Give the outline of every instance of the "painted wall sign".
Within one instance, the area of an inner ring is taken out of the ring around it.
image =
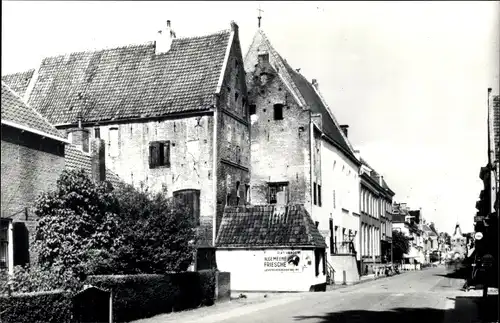
[[[266,251],[264,255],[264,272],[302,272],[305,265],[305,259],[301,259],[303,255],[299,249],[299,251],[285,250],[274,250],[270,251]]]

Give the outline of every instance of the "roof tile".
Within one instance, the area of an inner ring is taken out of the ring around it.
[[[270,205],[256,206],[232,207],[226,207],[217,238],[216,245],[220,247],[260,247],[283,246],[308,246],[325,247],[326,245],[323,237],[319,232],[310,216],[307,212],[303,205],[287,205],[283,213],[274,213],[276,206]]]
[[[170,51],[166,53],[155,54],[155,43],[127,46],[118,48],[74,53],[67,55],[45,58],[35,75],[36,81],[28,102],[54,124],[74,123],[80,112],[85,122],[93,122],[134,118],[156,117],[181,112],[209,110],[212,106],[213,100],[229,41],[230,31],[223,31],[206,36],[174,39]],[[15,80],[15,76],[5,76],[2,78]]]
[[[1,118],[2,122],[7,121],[21,126],[26,127],[45,134],[62,139],[64,139],[63,133],[61,133],[43,117],[37,112],[26,104],[4,81],[2,81],[1,96]]]

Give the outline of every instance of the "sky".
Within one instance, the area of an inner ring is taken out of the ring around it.
[[[245,54],[257,29],[258,7],[262,9],[262,28],[277,51],[309,80],[317,79],[321,91],[339,122],[349,125],[349,139],[371,166],[381,173],[396,194],[395,200],[416,209],[421,208],[424,219],[435,222],[438,231],[452,232],[458,220],[464,232],[473,231],[473,218],[476,212],[475,203],[482,188],[478,170],[487,162],[487,88],[492,87],[495,94],[499,94],[499,2],[489,1],[467,2],[259,2],[211,2],[53,1],[2,1],[2,75],[35,68],[43,57],[79,51],[154,41],[158,30],[170,19],[178,38],[202,35],[230,28],[231,19],[238,24],[242,49]]]

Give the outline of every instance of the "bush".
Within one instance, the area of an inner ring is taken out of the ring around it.
[[[188,216],[189,210],[179,201],[167,198],[164,193],[151,194],[146,190],[138,190],[129,185],[124,185],[114,190],[120,205],[120,232],[121,242],[117,250],[112,263],[112,272],[116,274],[163,274],[167,272],[181,272],[186,270],[193,261],[194,247],[192,243],[195,238],[194,221]]]
[[[36,236],[36,247],[39,258],[39,264],[43,267],[50,268],[55,267],[67,269],[82,278],[87,274],[94,273],[100,267],[93,264],[97,262],[104,262],[114,250],[116,245],[119,241],[117,233],[119,204],[112,192],[112,187],[106,182],[95,184],[86,174],[83,170],[65,170],[58,179],[56,191],[42,194],[37,200],[35,206],[35,213],[39,218]]]
[[[71,296],[67,293],[62,291],[53,291],[49,292],[42,292],[19,294],[15,294],[11,296],[0,296],[0,317],[2,322],[15,323],[22,323],[26,322],[35,323],[46,323],[51,322],[60,323],[71,322],[72,304]]]
[[[20,293],[38,292],[54,290],[61,290],[74,292],[82,288],[82,284],[72,273],[72,272],[58,267],[44,268],[38,266],[28,267],[25,268],[17,265],[14,269],[14,274],[11,278],[11,287],[13,292]]]
[[[150,317],[158,314],[195,308],[201,305],[212,305],[214,301],[215,289],[215,271],[206,271],[204,272],[192,272],[174,273],[163,275],[131,275],[89,276],[87,279],[87,283],[106,290],[111,290],[113,294],[113,319],[117,322],[125,322],[138,319]]]

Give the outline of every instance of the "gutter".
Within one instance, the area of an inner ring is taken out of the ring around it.
[[[5,124],[5,125],[19,129],[23,131],[31,132],[32,133],[40,136],[49,138],[63,143],[69,144],[72,143],[68,140],[61,137],[57,137],[57,136],[46,133],[42,131],[37,130],[30,127],[25,126],[9,121],[2,119],[0,124]]]

